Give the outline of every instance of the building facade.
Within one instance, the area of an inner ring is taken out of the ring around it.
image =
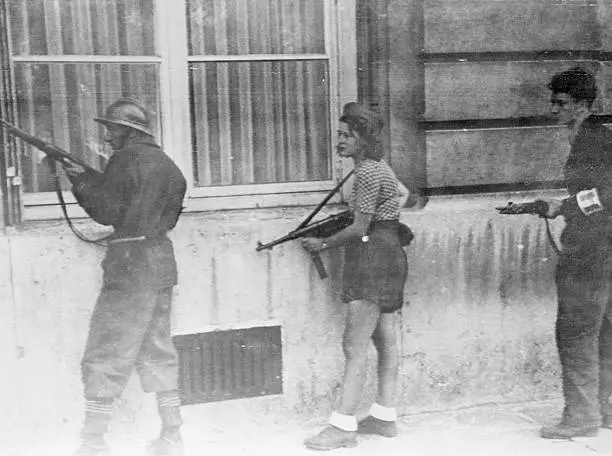
[[[401,219],[415,230],[415,243],[407,248],[410,266],[402,320],[402,368],[399,411],[405,413],[488,402],[538,399],[559,394],[558,371],[554,339],[555,295],[553,277],[555,256],[538,218],[499,216],[493,207],[542,195],[562,196],[561,170],[568,147],[564,131],[549,121],[547,82],[554,73],[580,63],[595,71],[602,89],[597,115],[610,115],[610,6],[607,1],[559,0],[466,1],[438,0],[250,0],[37,1],[3,0],[1,4],[2,117],[76,155],[96,167],[103,167],[107,156],[99,126],[92,121],[116,98],[127,95],[141,100],[153,116],[158,141],[182,169],[189,183],[185,212],[172,235],[179,265],[179,284],[176,288],[173,331],[182,356],[182,383],[185,407],[203,420],[238,410],[270,416],[310,417],[329,414],[342,368],[341,342],[344,312],[337,298],[342,264],[323,256],[331,278],[322,281],[296,241],[267,251],[255,252],[257,241],[269,241],[293,230],[350,168],[332,153],[339,110],[343,104],[356,99],[380,111],[387,121],[388,161],[413,195]],[[77,240],[63,221],[43,155],[3,134],[2,153],[3,234],[0,238],[1,352],[5,417],[15,439],[77,431],[83,413],[79,365],[90,314],[100,285],[102,249]],[[124,419],[149,413],[153,405],[131,384],[117,412]],[[95,237],[108,231],[86,220],[62,180],[69,211],[79,229]],[[341,193],[330,203],[330,212],[344,199]],[[558,235],[563,221],[554,221],[553,232]]]

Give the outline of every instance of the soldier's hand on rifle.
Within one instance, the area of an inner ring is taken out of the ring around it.
[[[542,216],[549,219],[553,219],[560,215],[562,204],[562,200],[554,199],[543,199],[543,198],[536,201],[542,201],[548,204],[548,208],[547,212]]]
[[[322,239],[316,238],[303,238],[301,241],[303,247],[309,252],[314,253],[318,252],[322,250],[326,247],[325,243]]]
[[[69,178],[74,178],[85,172],[85,169],[80,165],[70,162],[66,162],[62,163],[63,166],[65,171]]]

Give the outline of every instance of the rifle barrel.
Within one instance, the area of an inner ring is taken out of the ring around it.
[[[293,239],[299,237],[294,235],[295,231],[293,231],[288,234],[282,237],[268,243],[263,244],[259,241],[255,251],[259,251],[273,248],[275,246]]]
[[[54,145],[46,142],[21,130],[13,125],[1,119],[0,120],[0,124],[5,127],[7,131],[20,139],[45,153],[52,158],[61,162],[65,160],[70,161],[81,166],[86,170],[100,174],[100,172],[82,160]]]

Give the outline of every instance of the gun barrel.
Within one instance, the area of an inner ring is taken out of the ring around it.
[[[270,249],[275,246],[288,241],[303,237],[313,237],[317,238],[330,236],[334,234],[352,223],[352,216],[349,211],[344,211],[339,213],[297,229],[294,230],[282,237],[265,244],[259,242],[256,248],[256,251],[260,251],[266,249]]]
[[[23,131],[11,124],[1,119],[0,118],[0,123],[7,131],[20,139],[45,153],[49,156],[61,162],[67,161],[72,162],[81,166],[88,171],[99,174],[100,172],[82,160],[76,157],[54,145],[50,144]]]
[[[502,207],[496,207],[500,214],[508,215],[527,214],[534,214],[542,216],[545,216],[548,210],[548,205],[545,201],[539,200],[531,202],[519,203],[515,203],[509,202],[506,206]]]
[[[268,243],[262,244],[264,243],[258,242],[256,249],[256,251],[266,250],[267,249],[271,249],[275,246],[288,241],[294,239],[298,237],[293,235],[294,231],[282,237]]]

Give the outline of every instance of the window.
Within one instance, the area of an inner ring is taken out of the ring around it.
[[[148,0],[138,3],[127,0],[114,2],[90,0],[54,2],[16,0],[10,2],[12,48],[18,124],[21,128],[69,151],[95,167],[102,167],[109,152],[102,144],[103,128],[92,121],[114,100],[122,96],[131,96],[139,99],[151,113],[155,124],[158,117],[158,87],[160,59],[155,55],[154,0]],[[28,146],[24,150],[21,160],[24,193],[53,192],[53,182],[42,152]],[[68,189],[68,182],[64,177],[63,187]]]
[[[251,2],[190,0],[188,12],[189,47],[189,74],[191,117],[194,140],[193,156],[195,185],[200,186],[307,181],[330,179],[329,132],[329,59],[325,50],[325,25],[324,2],[320,0],[293,2],[266,0]]]
[[[189,195],[193,201],[199,196],[276,195],[275,204],[284,204],[277,195],[327,191],[334,183],[330,132],[335,130],[338,63],[334,51],[334,11],[331,0],[186,0],[170,2],[166,0],[57,0],[0,0],[9,6],[11,69],[14,78],[15,116],[19,127],[64,149],[96,167],[103,167],[110,151],[103,142],[104,128],[93,121],[114,100],[124,95],[139,99],[153,116],[157,139],[183,170],[190,183]],[[53,182],[42,152],[19,143],[25,206],[54,204]],[[62,175],[64,191],[70,187]],[[223,201],[211,207],[226,208]]]

